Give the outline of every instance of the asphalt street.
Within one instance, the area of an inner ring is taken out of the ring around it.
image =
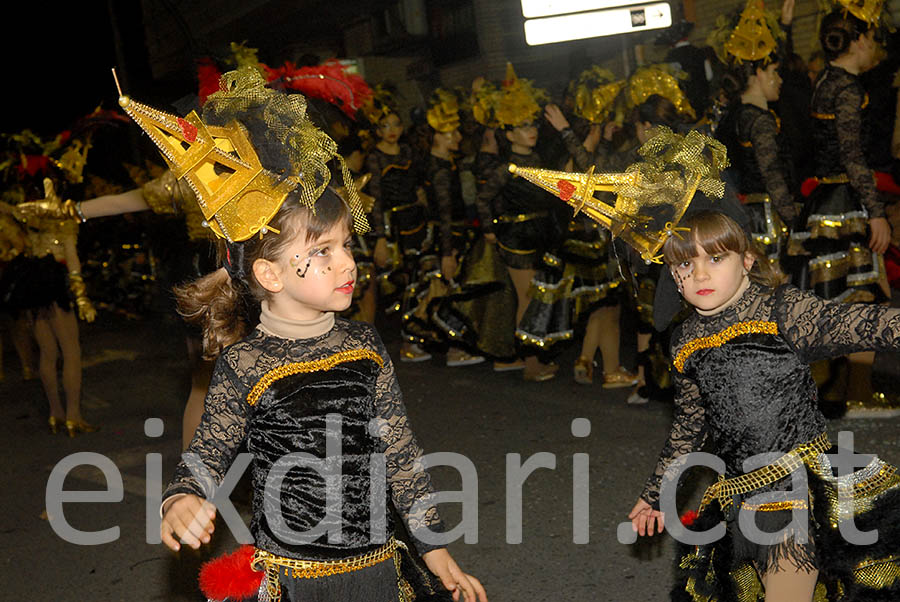
[[[670,404],[655,402],[638,407],[625,404],[627,391],[575,384],[571,376],[574,349],[560,356],[559,378],[545,383],[524,383],[520,373],[493,373],[489,364],[446,369],[440,356],[420,364],[396,364],[408,411],[419,441],[428,452],[454,452],[470,460],[478,478],[464,485],[456,469],[440,466],[432,470],[438,490],[477,493],[477,504],[469,508],[467,524],[478,523],[449,548],[462,567],[483,580],[492,601],[591,600],[633,602],[666,600],[671,581],[673,542],[667,534],[628,545],[617,542],[617,529],[635,501],[665,439],[671,416]],[[152,474],[161,461],[163,480],[170,478],[180,450],[180,420],[189,385],[182,329],[163,313],[135,321],[102,313],[97,323],[82,326],[85,417],[102,426],[100,431],[71,439],[62,434],[51,435],[46,427],[47,407],[39,381],[23,381],[12,346],[4,341],[5,382],[0,383],[0,437],[5,443],[3,486],[0,493],[3,591],[1,599],[70,602],[155,600],[202,601],[195,577],[200,563],[237,545],[222,523],[212,543],[199,552],[187,550],[177,554],[147,542],[148,516],[156,515]],[[876,452],[889,462],[900,463],[899,418],[831,421],[829,431],[853,430],[857,449]],[[65,491],[106,491],[108,478],[122,475],[123,499],[64,503],[59,518],[45,500],[53,469],[65,477]],[[515,469],[535,453],[556,468],[536,468],[523,485],[521,544],[508,540],[507,503],[515,498]],[[109,542],[88,546],[69,543],[48,520],[48,508],[54,521],[84,532],[104,531]],[[573,483],[573,465],[584,460],[587,454],[589,507],[586,517],[572,511],[588,497]],[[97,453],[110,461],[106,472],[84,464],[63,472],[66,460],[76,464],[89,456],[71,457],[77,452]],[[700,475],[685,489],[685,508],[695,506],[707,475]],[[446,503],[440,508],[450,527],[462,517],[460,503]],[[145,435],[145,420],[158,417],[164,426],[162,436]],[[389,349],[397,355],[397,337],[385,336]],[[246,491],[235,496],[246,514]]]

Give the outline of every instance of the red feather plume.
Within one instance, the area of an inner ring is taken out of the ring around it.
[[[350,118],[354,118],[357,111],[372,95],[372,90],[361,76],[347,73],[346,68],[337,59],[331,59],[319,66],[298,68],[289,61],[279,68],[264,67],[267,73],[269,82],[279,80],[286,89],[299,92],[309,97],[322,99],[336,106]]]
[[[219,91],[221,74],[219,70],[212,59],[208,57],[204,57],[197,60],[198,94],[200,106],[205,104],[207,97],[215,92]]]
[[[250,545],[244,545],[234,552],[205,563],[201,568],[199,578],[200,589],[207,598],[214,600],[223,600],[227,599],[240,600],[252,597],[259,589],[264,573],[252,570],[251,563],[254,552],[254,547]]]

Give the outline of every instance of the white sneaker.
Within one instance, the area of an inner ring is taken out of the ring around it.
[[[642,387],[638,387],[631,393],[627,399],[627,404],[634,405],[643,405],[649,403],[649,398],[643,395],[641,391]]]
[[[413,344],[409,344],[400,349],[400,360],[403,362],[421,362],[429,360],[433,357],[431,354],[425,351],[417,345]]]

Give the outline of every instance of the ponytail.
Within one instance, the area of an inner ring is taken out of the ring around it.
[[[202,331],[203,357],[208,360],[214,360],[224,349],[245,337],[249,333],[248,305],[246,297],[250,293],[241,282],[234,282],[223,267],[196,280],[174,287],[178,312],[186,322],[200,327]]]

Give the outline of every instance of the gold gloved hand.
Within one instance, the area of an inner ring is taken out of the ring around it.
[[[71,200],[62,202],[56,193],[53,181],[47,177],[43,180],[44,188],[44,199],[17,204],[13,212],[18,220],[25,221],[32,219],[50,218],[71,219],[78,223],[86,221],[77,204]]]
[[[77,308],[79,318],[87,322],[93,322],[96,317],[96,310],[86,295],[86,287],[80,273],[72,270],[69,274],[70,289],[75,297],[75,301]]]

